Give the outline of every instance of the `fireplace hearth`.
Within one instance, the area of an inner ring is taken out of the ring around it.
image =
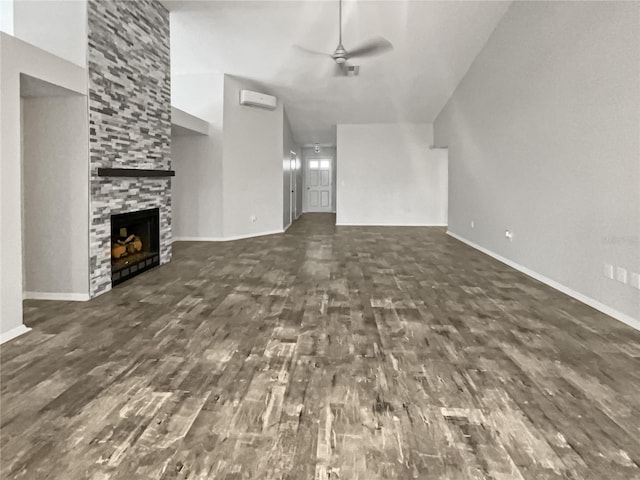
[[[111,216],[111,278],[113,287],[143,272],[160,264],[160,257],[159,246],[160,242],[159,233],[159,208],[114,215]]]

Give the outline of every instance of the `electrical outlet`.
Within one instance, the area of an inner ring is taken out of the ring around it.
[[[616,277],[617,281],[627,284],[627,271],[625,268],[621,267],[617,267],[616,272]]]
[[[258,222],[257,221],[257,217],[256,215],[252,215],[250,218],[252,223]]]
[[[472,220],[470,223],[471,228],[474,229],[475,227],[475,222]]]
[[[606,278],[613,279],[614,277],[614,269],[613,265],[609,264],[604,264],[604,275]]]
[[[513,232],[512,232],[509,230],[505,230],[505,239],[506,237],[509,241],[513,241]]]
[[[632,272],[631,275],[630,285],[635,288],[640,290],[640,274],[638,273]]]

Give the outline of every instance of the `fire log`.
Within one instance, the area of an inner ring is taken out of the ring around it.
[[[112,250],[111,252],[113,257],[116,258],[120,258],[127,255],[127,248],[125,245],[115,244],[112,246]]]

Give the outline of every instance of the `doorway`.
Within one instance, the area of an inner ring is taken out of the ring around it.
[[[306,180],[307,212],[332,212],[332,175],[333,163],[331,158],[306,158]]]

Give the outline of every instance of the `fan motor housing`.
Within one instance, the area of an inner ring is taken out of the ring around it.
[[[356,65],[348,65],[345,69],[346,75],[349,76],[356,76],[359,74],[359,70],[360,66]]]

